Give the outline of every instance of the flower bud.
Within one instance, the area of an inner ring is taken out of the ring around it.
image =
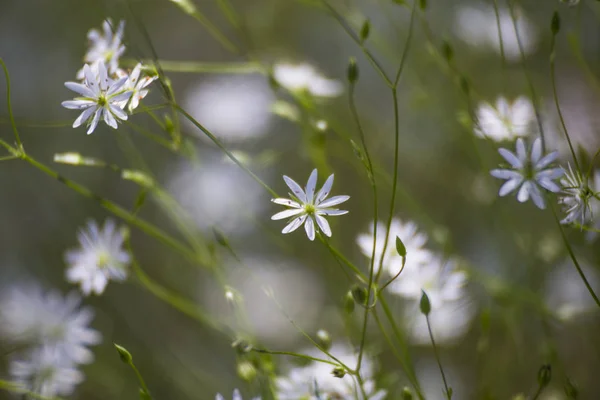
[[[560,30],[560,19],[559,15],[557,11],[556,10],[553,14],[551,21],[551,31],[553,35],[556,35]]]
[[[567,381],[565,384],[564,390],[566,395],[569,400],[574,400],[578,399],[579,393],[577,386],[569,379],[567,377]]]
[[[541,387],[546,387],[549,383],[551,379],[551,367],[549,364],[545,364],[539,369],[538,374],[538,385]]]
[[[413,395],[411,389],[407,387],[404,387],[402,391],[401,396],[402,400],[411,400],[413,399]]]
[[[344,368],[339,367],[335,367],[331,372],[334,377],[338,378],[342,378],[344,377],[346,373],[344,369]]]
[[[322,349],[329,350],[331,347],[331,338],[329,333],[325,330],[320,329],[322,330],[318,330],[316,335],[317,337],[317,342]]]
[[[113,343],[114,346],[117,351],[122,362],[126,364],[131,364],[132,362],[132,355],[123,347],[115,343]]]
[[[252,349],[252,345],[247,341],[243,339],[238,339],[233,342],[231,346],[235,349],[238,354],[244,354],[250,352]]]
[[[352,295],[357,304],[364,305],[366,305],[367,301],[367,298],[368,294],[366,289],[362,287],[355,285],[351,290]]]
[[[152,400],[152,398],[150,394],[145,390],[142,388],[140,388],[139,391],[140,399],[143,400]]]
[[[420,309],[421,313],[427,316],[430,314],[431,310],[431,306],[430,301],[425,291],[422,291],[422,296],[420,302]]]
[[[351,314],[354,311],[355,305],[354,299],[352,294],[349,290],[344,297],[344,310],[347,314]]]
[[[365,41],[369,36],[370,30],[370,24],[369,20],[366,20],[363,24],[360,31],[360,39],[361,43]]]
[[[447,62],[451,62],[453,58],[454,54],[453,53],[453,49],[449,42],[448,43],[445,39],[442,44],[442,53]]]
[[[248,361],[244,360],[245,361],[240,361],[237,366],[237,372],[239,377],[244,380],[249,382],[253,380],[257,376],[257,372],[256,369],[252,363]]]
[[[405,258],[407,253],[406,250],[406,248],[401,239],[397,235],[395,245],[396,243],[396,249],[399,255],[403,258]]]
[[[421,11],[425,11],[427,7],[427,0],[419,0],[419,6],[421,10]]]
[[[356,63],[356,59],[352,57],[350,59],[347,71],[347,78],[350,83],[353,84],[357,81],[359,76],[359,72],[358,67]]]

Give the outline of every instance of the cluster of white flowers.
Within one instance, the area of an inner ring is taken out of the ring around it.
[[[103,24],[103,32],[93,29],[88,34],[90,47],[84,57],[85,66],[78,72],[77,77],[82,82],[66,82],[64,86],[80,95],[73,100],[62,102],[63,107],[82,111],[73,124],[74,129],[85,123],[88,127],[87,133],[91,134],[96,128],[101,119],[110,127],[117,129],[119,121],[127,120],[129,113],[139,106],[140,101],[149,93],[147,87],[158,77],[154,76],[142,76],[143,66],[138,63],[130,74],[119,67],[119,59],[126,49],[123,43],[124,21],[120,22],[117,30],[113,33],[112,21],[108,18]]]
[[[312,65],[304,63],[296,65],[287,63],[278,63],[273,68],[273,76],[276,82],[283,87],[291,92],[305,92],[316,97],[335,97],[340,95],[343,90],[343,85],[339,81],[323,77]]]
[[[465,288],[467,281],[467,274],[457,268],[455,259],[445,260],[434,252],[424,247],[428,239],[427,235],[418,231],[417,225],[412,222],[405,223],[397,219],[393,219],[390,228],[390,233],[386,253],[381,261],[386,232],[386,225],[378,222],[375,261],[376,268],[381,263],[383,270],[390,278],[396,276],[402,267],[403,261],[395,246],[396,236],[401,239],[406,249],[406,259],[401,274],[385,289],[412,302],[407,303],[406,311],[409,316],[406,320],[414,342],[421,343],[429,341],[424,318],[420,313],[417,305],[422,295],[422,291],[426,292],[430,300],[431,308],[430,318],[436,337],[441,342],[456,338],[465,332],[472,317],[472,311],[465,305],[468,298]],[[357,236],[357,242],[363,254],[370,258],[372,254],[374,227],[370,226],[370,233]],[[457,310],[451,318],[444,318],[451,308]]]
[[[86,307],[80,308],[80,297],[73,293],[64,297],[59,293],[53,291],[46,293],[38,286],[13,286],[0,297],[0,336],[18,349],[9,365],[9,369],[12,379],[24,388],[42,396],[51,397],[59,395],[69,395],[84,378],[83,374],[78,370],[78,365],[91,363],[94,357],[88,346],[98,344],[101,340],[101,335],[96,331],[88,327],[93,317],[93,311]]]

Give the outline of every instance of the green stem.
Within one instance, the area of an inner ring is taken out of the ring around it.
[[[340,367],[341,365],[333,361],[328,360],[307,355],[293,352],[283,351],[273,351],[265,349],[252,348],[252,351],[259,352],[257,353],[262,353],[274,355],[285,355],[304,359],[312,361],[324,363],[332,365],[336,367]]]
[[[451,393],[447,383],[447,380],[440,359],[438,350],[436,345],[431,327],[430,321],[428,315],[425,315],[428,330],[430,338],[433,348],[435,357],[442,376],[443,381],[447,398],[451,400]]]
[[[252,61],[244,62],[214,63],[187,61],[157,60],[156,64],[159,64],[162,70],[167,72],[182,73],[198,73],[221,74],[243,74],[266,73],[265,69],[260,63]],[[145,66],[155,65],[155,61],[147,59],[142,61]],[[125,64],[133,66],[139,61],[136,60],[125,60]]]
[[[6,91],[7,103],[10,121],[13,129],[14,134],[18,149],[22,152],[23,148],[19,133],[14,119],[14,115],[12,110],[11,93],[11,82],[7,66],[2,58],[0,58],[0,63],[4,71],[6,82],[6,87],[7,87]]]

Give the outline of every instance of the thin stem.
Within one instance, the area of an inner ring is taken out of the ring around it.
[[[243,62],[214,63],[187,61],[157,60],[156,64],[153,60],[142,60],[143,64],[147,66],[159,64],[162,70],[167,72],[182,73],[194,73],[229,74],[243,74],[266,73],[265,68],[258,62],[251,61]],[[133,66],[139,62],[136,60],[125,60],[125,64]]]
[[[408,34],[406,40],[403,52],[401,57],[400,64],[396,73],[396,74],[393,86],[395,88],[397,88],[400,79],[402,74],[409,49],[410,49],[410,45],[412,41],[414,23],[417,7],[416,5],[413,5],[410,18]]]
[[[447,383],[446,377],[440,359],[438,350],[436,345],[431,327],[430,321],[428,315],[425,315],[428,330],[429,334],[432,344],[434,352],[435,357],[441,373],[444,385],[447,398],[451,400],[451,393]]]
[[[129,365],[132,369],[136,375],[141,387],[145,393],[149,395],[151,393],[150,392],[141,374],[138,369],[133,362],[132,360]]]
[[[502,69],[504,80],[503,78],[503,83],[506,84],[506,59],[503,39],[501,26],[500,21],[499,9],[498,4],[498,0],[494,0],[494,9],[497,27],[499,41],[502,64]]]
[[[10,121],[13,129],[14,134],[18,149],[22,151],[23,148],[19,133],[14,119],[14,115],[12,110],[11,93],[11,83],[9,74],[8,69],[3,59],[0,57],[0,63],[4,71],[6,82],[6,87],[7,87],[6,91],[7,103]]]
[[[341,365],[333,361],[328,360],[307,355],[293,352],[283,351],[273,351],[265,349],[253,348],[251,350],[260,353],[275,355],[285,355],[304,359],[328,364],[332,365],[336,367],[340,367]]]
[[[383,285],[378,289],[378,294],[382,292],[388,286],[399,277],[403,270],[405,266],[405,257],[402,257],[402,265],[400,269],[396,275],[391,278]]]

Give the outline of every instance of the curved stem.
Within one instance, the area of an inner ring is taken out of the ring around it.
[[[437,347],[435,342],[430,323],[429,316],[425,315],[428,331],[433,348],[435,357],[442,376],[443,381],[447,398],[451,400],[451,393],[447,383],[447,380],[442,366]]]
[[[265,349],[253,348],[251,350],[260,353],[275,355],[285,355],[304,359],[328,364],[338,367],[341,365],[333,361],[328,360],[307,355],[299,353],[284,351],[273,351]]]

